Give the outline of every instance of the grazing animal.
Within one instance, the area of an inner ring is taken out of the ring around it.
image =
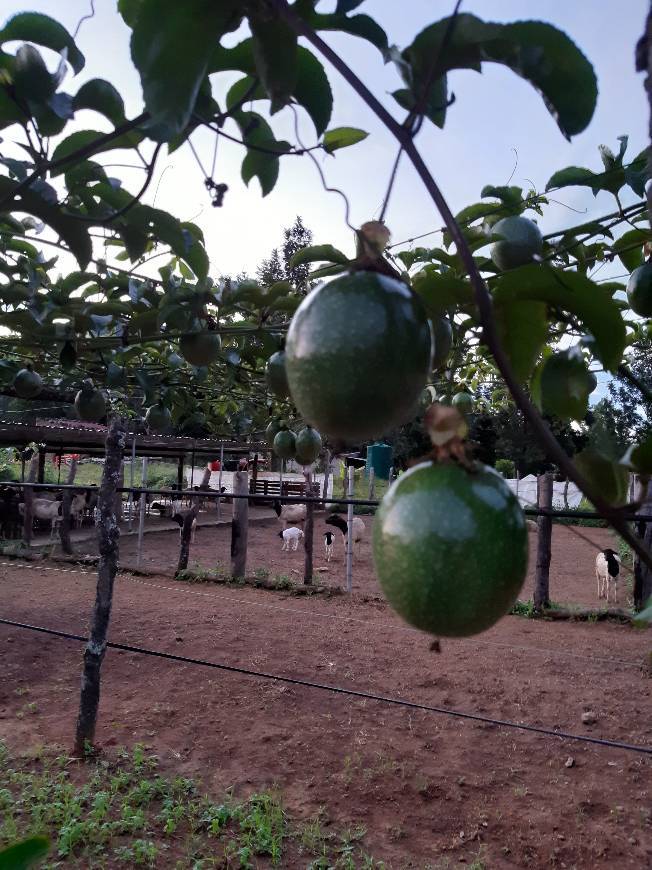
[[[180,540],[182,537],[185,518],[188,514],[188,512],[182,513],[178,511],[175,511],[172,516],[172,520],[178,524],[180,528]],[[195,516],[192,521],[190,542],[194,544],[197,521]]]
[[[86,508],[86,494],[84,493],[73,495],[70,507],[70,514],[73,524],[82,525],[82,518],[84,511]]]
[[[58,501],[43,500],[34,498],[32,504],[32,511],[33,517],[42,520],[50,520],[51,528],[50,537],[54,536],[55,527],[61,522],[62,514],[62,503]],[[24,502],[20,502],[18,508],[21,516],[24,516],[25,506]]]
[[[325,555],[327,563],[331,561],[332,555],[334,537],[334,533],[330,531],[326,531],[324,534]]]
[[[362,519],[354,516],[352,523],[353,545],[353,552],[356,553],[356,544],[360,544],[363,539],[365,530],[365,525]],[[348,526],[346,521],[336,514],[333,514],[326,518],[325,523],[333,526],[339,529],[342,533],[345,550],[347,546],[347,540]]]
[[[617,585],[620,567],[620,558],[614,550],[610,548],[606,548],[597,555],[595,564],[598,598],[605,598],[609,603],[609,597],[610,589],[613,585],[614,598],[614,602],[617,603]]]
[[[277,516],[287,527],[291,524],[295,525],[305,521],[307,512],[307,508],[305,504],[288,504],[281,506],[280,501],[276,500],[273,503],[273,508]]]
[[[290,527],[278,532],[278,536],[283,539],[282,551],[289,551],[291,548],[294,552],[298,549],[299,543],[304,537],[304,532],[300,529],[296,527]]]

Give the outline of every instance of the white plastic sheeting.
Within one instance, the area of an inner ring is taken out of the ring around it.
[[[579,507],[582,497],[581,493],[577,486],[571,482],[561,482],[553,481],[553,507],[559,509]],[[518,497],[522,507],[537,506],[537,479],[535,475],[529,475],[519,480],[513,479],[506,479],[506,483]]]

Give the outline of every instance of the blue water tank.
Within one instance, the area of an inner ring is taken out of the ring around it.
[[[391,446],[381,442],[375,442],[367,447],[367,452],[365,474],[368,477],[370,468],[374,468],[375,477],[385,480],[389,480],[390,471],[393,459],[393,452]]]

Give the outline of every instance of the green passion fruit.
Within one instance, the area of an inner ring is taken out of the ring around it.
[[[152,431],[165,431],[171,426],[172,420],[171,410],[160,402],[149,407],[145,415],[145,422],[148,428]]]
[[[286,340],[286,369],[292,400],[306,421],[332,436],[352,442],[381,435],[404,421],[411,410],[416,407],[431,369],[432,343],[431,327],[421,303],[406,285],[392,278],[373,272],[348,272],[320,285],[307,296],[294,314]]]
[[[595,374],[591,373],[581,355],[572,350],[558,352],[548,357],[541,370],[540,385],[541,405],[544,412],[563,418],[583,420],[588,410],[588,397],[595,388],[596,382]]]
[[[433,371],[439,369],[447,360],[452,347],[452,325],[447,317],[441,316],[433,319],[432,322],[434,349],[432,364]]]
[[[532,262],[535,255],[540,255],[543,247],[543,241],[541,233],[537,225],[531,220],[518,216],[510,216],[500,220],[492,228],[492,232],[503,237],[492,245],[491,256],[496,266],[502,271],[512,269]]]
[[[648,318],[652,318],[652,263],[648,262],[634,270],[630,276],[627,286],[627,296],[630,307],[635,313],[642,317]]]
[[[277,456],[284,459],[290,459],[295,457],[296,453],[296,438],[293,432],[284,427],[277,434],[274,439],[273,445],[273,449]]]
[[[189,363],[194,366],[208,366],[219,357],[221,350],[221,339],[219,333],[208,331],[189,333],[181,337],[179,344],[179,350],[182,357]]]
[[[31,365],[28,365],[17,373],[13,383],[14,388],[17,396],[22,399],[29,399],[34,398],[41,393],[43,386],[43,382],[40,376],[32,369]]]
[[[322,440],[320,435],[313,427],[307,426],[300,431],[296,437],[296,461],[303,466],[311,465],[318,457],[322,447]]]
[[[95,388],[91,380],[87,380],[82,383],[82,387],[78,392],[75,398],[74,404],[77,415],[82,420],[92,422],[97,422],[103,418],[106,414],[106,401],[99,389]]]
[[[390,488],[379,507],[373,527],[373,555],[377,577],[390,605],[411,625],[438,636],[460,637],[473,635],[488,629],[510,610],[522,587],[527,570],[528,540],[525,518],[519,503],[501,476],[491,468],[478,464],[472,472],[454,463],[439,464],[424,462],[407,471]]]
[[[273,445],[275,437],[282,428],[280,420],[276,419],[272,419],[268,425],[265,430],[265,439],[267,443],[271,446]]]
[[[269,357],[265,370],[266,381],[270,391],[280,398],[286,398],[289,394],[289,390],[286,369],[286,355],[284,351],[277,351]]]
[[[453,396],[451,402],[452,406],[456,407],[459,411],[465,414],[470,413],[473,407],[473,399],[470,393],[466,391],[460,391]]]

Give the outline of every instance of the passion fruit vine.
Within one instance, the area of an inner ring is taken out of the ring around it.
[[[285,365],[292,400],[305,420],[331,436],[354,442],[378,436],[404,422],[418,401],[430,372],[432,348],[431,327],[420,301],[405,284],[388,276],[369,271],[350,272],[320,285],[307,296],[296,311],[289,328],[285,348]]]
[[[528,540],[525,518],[518,501],[501,476],[491,468],[466,460],[461,438],[467,429],[462,416],[453,408],[433,405],[425,417],[437,458],[420,463],[401,476],[388,490],[377,512],[373,529],[373,555],[376,573],[388,602],[410,625],[438,636],[458,637],[473,635],[489,628],[510,610],[524,582],[528,557]]]

